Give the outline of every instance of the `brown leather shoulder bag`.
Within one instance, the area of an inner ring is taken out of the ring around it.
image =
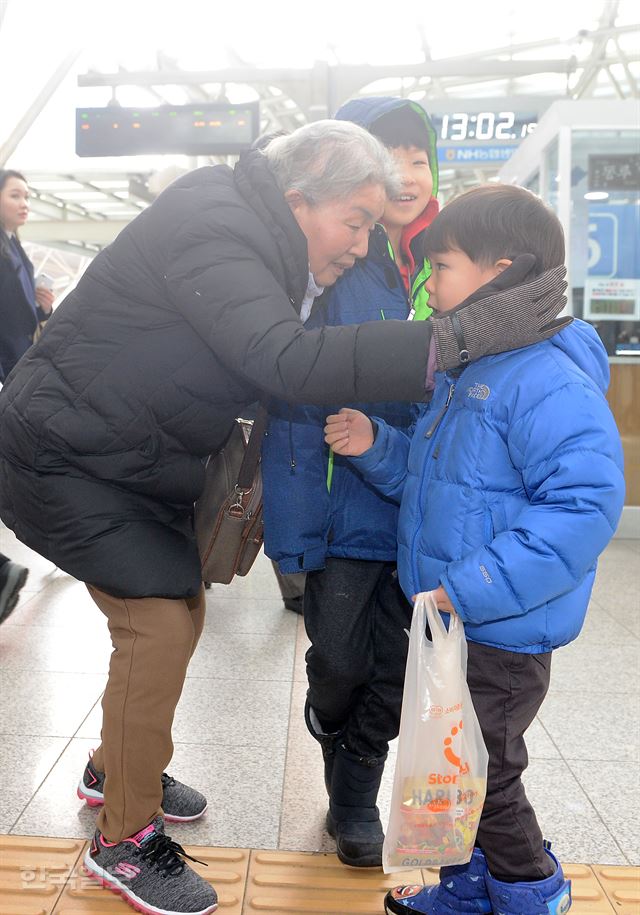
[[[195,505],[194,522],[196,537],[201,560],[203,581],[229,584],[235,575],[246,576],[260,551],[263,541],[263,512],[260,452],[268,417],[266,409],[261,405],[255,422],[237,419],[225,444],[219,452],[209,457],[206,465],[204,490]]]

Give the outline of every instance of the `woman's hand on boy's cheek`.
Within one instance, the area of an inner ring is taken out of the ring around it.
[[[326,443],[331,446],[332,450],[337,454],[349,456],[359,456],[373,446],[374,438],[373,426],[370,419],[360,411],[347,408],[342,408],[339,413],[327,416],[324,430]]]

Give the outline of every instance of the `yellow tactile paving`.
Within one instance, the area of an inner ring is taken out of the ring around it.
[[[573,903],[571,911],[579,915],[611,915],[614,910],[590,866],[577,864],[563,864],[564,875],[572,881],[572,897]]]
[[[187,853],[197,858],[207,866],[191,862],[191,866],[215,887],[218,895],[220,915],[241,915],[250,853],[249,850],[185,846]],[[85,842],[82,854],[59,900],[53,910],[52,915],[115,915],[132,912],[132,908],[116,895],[85,874],[82,862],[86,848]]]
[[[619,867],[594,865],[593,870],[596,877],[602,886],[615,911],[619,915],[640,915],[640,867]]]
[[[0,915],[50,915],[72,872],[85,845],[83,840],[32,837],[0,836]]]
[[[381,915],[381,901],[386,890],[399,882],[397,875],[386,876],[379,870],[358,870],[344,867],[333,854],[314,854],[290,852],[252,851],[251,855],[243,915],[344,915]],[[402,876],[401,882],[420,882],[420,871],[412,871]]]
[[[411,871],[386,876],[379,870],[359,870],[343,867],[335,855],[188,846],[186,850],[209,866],[193,865],[217,890],[220,900],[219,915],[382,915],[382,899],[385,891],[398,883],[436,882],[436,870]],[[83,840],[0,836],[0,915],[126,915],[133,911],[125,902],[84,874],[82,861],[87,845]],[[564,864],[565,873],[572,880],[573,900],[572,915],[640,915],[640,868]]]

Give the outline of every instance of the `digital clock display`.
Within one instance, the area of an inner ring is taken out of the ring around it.
[[[431,118],[440,140],[451,141],[496,141],[500,143],[517,143],[531,134],[537,126],[537,119],[535,115],[523,115],[514,111],[480,111],[475,113],[463,112],[454,112],[450,114],[432,115]]]

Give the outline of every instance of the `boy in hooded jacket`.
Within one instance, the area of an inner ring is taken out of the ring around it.
[[[336,452],[348,456],[365,479],[387,497],[400,500],[398,570],[406,596],[433,589],[440,611],[461,617],[468,645],[468,683],[489,755],[487,795],[472,857],[467,865],[442,868],[438,886],[400,886],[386,895],[385,904],[388,915],[444,915],[499,912],[503,915],[538,915],[567,912],[571,905],[570,884],[543,837],[520,778],[528,759],[523,735],[539,709],[549,686],[552,651],[576,638],[583,624],[599,555],[614,533],[625,500],[621,441],[604,396],[609,376],[607,355],[594,329],[576,320],[549,341],[498,356],[487,357],[454,373],[437,373],[433,399],[409,434],[349,410],[328,418],[326,439]],[[426,245],[434,270],[428,285],[435,313],[452,317],[462,301],[483,301],[488,316],[498,297],[509,297],[514,309],[528,309],[543,296],[561,298],[565,289],[564,240],[558,219],[538,198],[522,188],[494,185],[471,190],[448,205],[427,233]]]
[[[321,743],[329,802],[327,828],[336,839],[338,857],[349,866],[380,866],[383,837],[376,801],[389,743],[398,733],[411,607],[398,585],[396,567],[398,506],[365,483],[344,458],[332,454],[322,441],[326,408],[272,404],[272,417],[262,452],[265,516],[265,550],[285,575],[307,571],[303,616],[311,645],[306,656],[309,687],[304,717],[311,734]],[[423,320],[431,314],[425,284],[432,270],[424,255],[424,231],[438,213],[436,134],[425,111],[415,102],[397,98],[368,98],[349,101],[335,114],[337,119],[353,121],[369,130],[393,152],[402,178],[401,194],[388,202],[380,222],[371,233],[367,257],[357,262],[324,294],[320,289],[306,321],[306,327],[349,324],[375,320]],[[353,405],[382,417],[395,428],[406,429],[413,420],[413,407],[407,403]]]

